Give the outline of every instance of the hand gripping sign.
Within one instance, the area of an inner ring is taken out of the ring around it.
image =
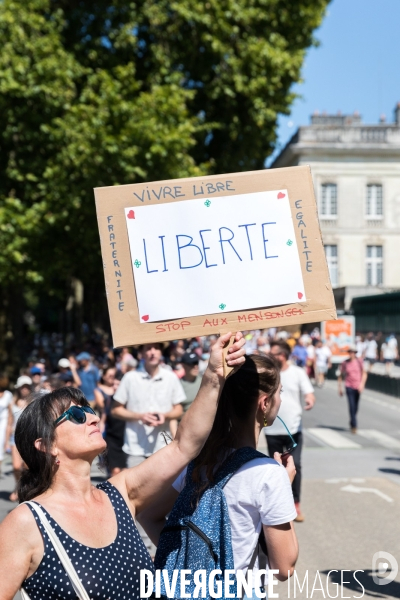
[[[310,171],[308,167],[291,168],[99,188],[95,189],[95,195],[107,294],[114,346],[119,346],[240,330],[256,329],[319,321],[336,318],[334,301],[320,232]]]

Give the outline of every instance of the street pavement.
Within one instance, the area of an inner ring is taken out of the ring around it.
[[[359,410],[358,435],[350,434],[346,399],[337,395],[337,382],[327,382],[324,388],[316,390],[317,402],[312,410],[304,413],[303,426],[305,445],[303,452],[303,484],[302,509],[305,515],[305,522],[295,524],[300,550],[296,571],[298,580],[303,587],[302,593],[293,577],[289,583],[279,583],[276,589],[280,598],[312,598],[345,597],[386,598],[400,598],[400,572],[393,582],[386,585],[378,585],[373,581],[372,562],[375,553],[383,551],[391,554],[400,566],[400,399],[366,390],[362,397]],[[355,570],[363,570],[355,575],[366,591],[354,580]],[[332,573],[327,585],[327,572],[337,570]],[[306,575],[308,570],[308,595]],[[379,562],[390,564],[386,559]]]
[[[400,564],[400,399],[366,390],[360,402],[358,434],[352,435],[349,430],[346,399],[337,395],[337,383],[328,381],[324,388],[316,390],[317,401],[313,410],[304,413],[303,426],[304,437],[303,464],[302,509],[306,520],[295,525],[299,541],[300,553],[296,569],[296,577],[287,582],[279,583],[274,590],[284,600],[288,598],[311,598],[318,600],[331,597],[346,598],[400,598],[400,573],[388,585],[379,585],[373,581],[373,555],[378,552],[388,552]],[[4,476],[0,481],[0,520],[15,506],[7,500],[13,484],[9,461],[4,468]],[[387,556],[376,564],[390,563]],[[96,481],[102,476],[94,470]],[[262,438],[259,449],[266,448]],[[387,571],[379,574],[380,577],[389,575]],[[306,575],[308,571],[308,590]]]

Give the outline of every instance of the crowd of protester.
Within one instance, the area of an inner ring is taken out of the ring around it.
[[[79,424],[87,421],[87,414],[103,446],[107,448],[105,464],[112,481],[134,482],[133,474],[148,474],[157,463],[163,465],[161,448],[173,457],[181,454],[165,448],[173,439],[173,446],[184,434],[192,414],[197,414],[194,430],[200,426],[199,398],[203,396],[213,361],[222,351],[224,340],[211,335],[164,343],[156,342],[130,348],[112,349],[106,338],[94,337],[82,346],[65,351],[58,336],[45,336],[44,340],[37,339],[34,351],[12,385],[7,376],[0,376],[0,467],[7,451],[11,456],[15,485],[8,498],[13,502],[24,500],[24,482],[32,473],[31,456],[26,455],[22,444],[31,412],[40,412],[40,406],[63,399],[62,415],[55,411],[49,418],[55,427],[67,419]],[[271,480],[277,460],[285,465],[284,481],[274,487],[279,497],[274,503],[276,513],[255,515],[263,519],[265,540],[271,545],[269,525],[289,523],[286,544],[292,544],[292,567],[297,557],[297,543],[291,521],[303,522],[305,517],[301,509],[302,445],[302,413],[313,408],[315,403],[314,386],[323,387],[329,368],[337,368],[339,397],[347,394],[351,432],[356,435],[358,404],[370,370],[379,358],[385,363],[387,375],[398,357],[397,339],[393,334],[382,340],[372,333],[357,338],[348,348],[349,357],[340,366],[332,364],[333,340],[322,340],[318,327],[307,333],[271,329],[246,331],[239,335],[244,366],[228,380],[221,396],[215,420],[202,454],[196,459],[198,468],[213,465],[220,452],[228,453],[235,439],[239,443],[238,460],[248,461],[248,447],[241,443],[255,435],[252,455],[262,469],[267,465],[271,470],[265,483],[266,490],[271,489]],[[159,530],[183,486],[184,470],[174,484],[160,495],[158,490],[149,509],[137,513],[135,535],[141,537],[148,552],[148,559],[158,557]],[[233,480],[231,514],[236,514],[236,505],[259,506],[258,494],[250,486],[255,477],[252,471],[248,482],[240,483],[241,470]],[[234,556],[239,565],[248,563],[250,549],[243,531],[232,517]],[[257,454],[256,447],[262,430],[269,457]],[[192,409],[180,425],[181,418],[195,400]],[[238,486],[246,491],[245,497],[238,496]],[[61,463],[58,455],[54,458],[56,471]],[[246,518],[254,519],[253,513],[246,508]],[[35,579],[35,574],[23,582],[25,586]],[[192,431],[187,437],[192,440],[196,438]],[[72,438],[67,447],[75,445]],[[286,503],[281,500],[284,492]]]
[[[101,417],[100,425],[108,446],[108,470],[110,475],[114,475],[130,464],[129,457],[123,449],[125,432],[129,418],[116,414],[115,405],[127,404],[129,395],[124,391],[133,376],[128,376],[118,395],[117,391],[121,381],[130,372],[146,373],[146,359],[140,347],[113,350],[106,337],[94,336],[82,347],[78,348],[72,346],[70,352],[65,352],[59,334],[37,336],[32,354],[13,385],[6,376],[0,376],[0,468],[6,452],[11,453],[15,482],[19,479],[23,465],[13,440],[13,432],[20,414],[34,394],[43,394],[64,387],[74,387],[82,390],[90,404]],[[304,334],[272,328],[245,332],[246,354],[265,355],[271,354],[271,345],[277,341],[285,342],[290,349],[290,363],[304,370],[310,380],[318,387],[322,387],[328,370],[332,365],[332,354],[328,343],[322,340],[318,328]],[[170,411],[177,402],[185,413],[196,395],[210,355],[210,349],[218,337],[214,335],[161,344],[157,367],[177,377],[181,383],[182,394],[171,400]],[[386,338],[370,333],[365,336],[357,336],[356,343],[357,357],[362,359],[368,371],[378,359],[386,364],[387,373],[398,358],[397,340],[393,334]],[[172,415],[168,414],[168,433],[174,436],[181,417],[178,413]],[[149,417],[147,426],[164,425],[153,420]],[[10,500],[17,501],[15,489],[10,495]],[[147,402],[148,398],[144,396],[143,403]]]
[[[45,394],[63,387],[74,387],[82,390],[90,404],[101,417],[100,425],[108,447],[107,461],[109,474],[114,475],[133,462],[123,449],[126,426],[131,427],[129,421],[114,416],[114,398],[121,381],[130,372],[146,373],[146,358],[139,347],[113,350],[106,339],[98,337],[92,339],[81,348],[72,347],[70,352],[64,352],[59,335],[36,337],[34,350],[14,383],[6,376],[0,377],[0,469],[5,453],[10,453],[16,485],[24,466],[15,446],[13,435],[19,416],[30,400],[38,394]],[[212,335],[207,337],[175,341],[162,346],[159,359],[159,368],[181,382],[176,398],[171,401],[171,409],[175,401],[186,412],[197,393],[203,374],[207,366],[211,348],[218,337]],[[273,330],[246,332],[246,354],[269,354],[271,341],[277,337],[285,339],[295,348],[296,341],[289,334]],[[182,414],[175,411],[174,418],[168,418],[168,432],[174,436]],[[16,487],[10,494],[10,501],[17,501]],[[145,391],[143,399],[144,405],[149,401]],[[156,424],[148,420],[148,426]]]

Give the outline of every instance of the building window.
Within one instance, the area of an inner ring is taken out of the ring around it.
[[[368,245],[366,248],[366,263],[367,285],[378,286],[383,284],[383,247],[381,246]]]
[[[382,219],[383,213],[383,202],[382,185],[378,184],[371,184],[367,186],[366,209],[366,214],[367,218],[374,219]]]
[[[322,184],[321,196],[320,211],[320,215],[324,218],[336,218],[337,214],[337,185],[332,183]]]
[[[338,254],[337,245],[326,245],[324,246],[326,258],[331,281],[332,287],[338,287]]]

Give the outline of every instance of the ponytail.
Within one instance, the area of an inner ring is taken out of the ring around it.
[[[218,405],[217,412],[211,432],[200,454],[194,461],[193,480],[197,485],[199,496],[214,479],[216,467],[225,460],[233,448],[236,448],[244,425],[255,410],[260,392],[266,393],[271,398],[276,392],[280,384],[279,366],[274,358],[268,356],[251,355],[245,357],[245,364],[226,380]],[[204,480],[204,472],[206,476]]]

